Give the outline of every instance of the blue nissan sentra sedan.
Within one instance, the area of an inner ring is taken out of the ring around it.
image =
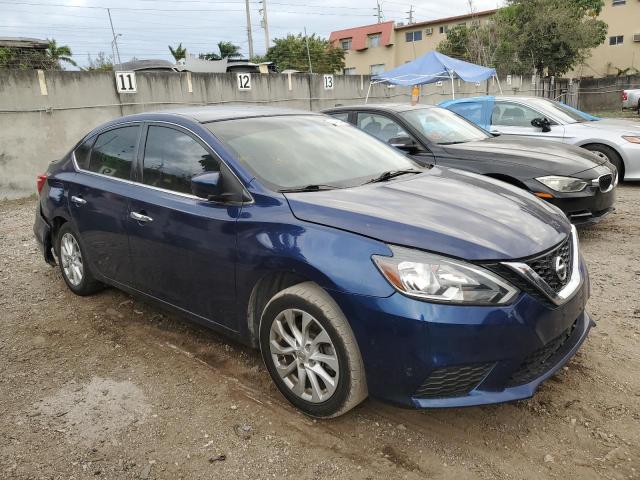
[[[40,199],[33,228],[47,263],[59,264],[64,282],[77,295],[89,295],[108,285],[152,301],[260,349],[265,365],[281,393],[300,410],[318,418],[344,414],[369,395],[403,406],[422,408],[469,406],[527,398],[578,350],[593,323],[585,309],[589,291],[588,273],[579,251],[577,233],[560,210],[513,186],[471,173],[438,167],[423,168],[394,149],[342,121],[313,113],[254,107],[209,107],[128,116],[106,123],[85,136],[64,158],[51,164],[37,182]]]

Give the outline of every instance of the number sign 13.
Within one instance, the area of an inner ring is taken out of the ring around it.
[[[137,93],[137,87],[135,75],[135,72],[131,71],[119,71],[115,72],[117,92],[120,93]]]

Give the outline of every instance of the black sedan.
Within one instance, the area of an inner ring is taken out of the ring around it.
[[[324,113],[353,124],[373,136],[406,152],[414,159],[423,164],[435,164],[465,170],[495,178],[525,189],[561,208],[574,224],[595,223],[612,211],[615,200],[615,190],[618,180],[617,170],[611,163],[581,148],[554,142],[543,142],[522,137],[502,137],[493,135],[454,113],[442,108],[427,106],[413,106],[402,104],[381,104],[329,108]]]

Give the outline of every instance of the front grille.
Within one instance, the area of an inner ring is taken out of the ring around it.
[[[542,375],[554,366],[557,361],[558,354],[562,348],[567,342],[576,328],[577,320],[573,325],[564,331],[564,332],[541,348],[535,351],[525,358],[519,367],[512,375],[508,383],[510,387],[529,383]]]
[[[611,174],[606,174],[599,177],[599,187],[602,192],[604,192],[608,190],[611,186],[613,182],[613,175]]]
[[[434,370],[431,374],[418,389],[415,396],[421,398],[456,397],[466,395],[472,390],[484,379],[494,366],[493,362],[492,364],[478,364],[447,367]]]
[[[526,262],[555,292],[559,291],[569,282],[571,275],[571,242],[569,237],[562,244],[550,252]],[[562,279],[557,268],[557,260],[559,257],[562,261],[565,269],[565,277]]]

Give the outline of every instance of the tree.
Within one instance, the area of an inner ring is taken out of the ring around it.
[[[49,59],[51,63],[52,69],[62,69],[60,62],[67,63],[77,67],[77,63],[72,59],[72,53],[70,48],[66,45],[58,46],[56,40],[50,39],[47,48],[46,55]]]
[[[469,27],[459,27],[451,30],[447,35],[447,39],[437,47],[443,53],[469,61],[495,67],[499,73],[536,73],[541,76],[548,75],[562,75],[584,61],[591,49],[601,44],[606,38],[607,25],[596,17],[603,7],[603,0],[508,0],[507,6],[499,10],[488,25]]]
[[[199,56],[200,59],[211,60],[220,60],[224,58],[228,58],[230,59],[237,58],[241,58],[242,54],[240,51],[240,47],[235,45],[231,42],[227,41],[222,41],[217,44],[219,52],[219,54],[213,52],[201,54]]]
[[[84,69],[87,71],[112,71],[114,63],[112,56],[106,56],[104,52],[100,51],[94,60],[89,53],[87,56],[88,66]]]
[[[309,71],[309,56],[313,73],[334,73],[344,70],[344,49],[333,47],[328,40],[318,37],[314,34],[305,38],[302,34],[295,35],[289,34],[286,38],[274,39],[274,45],[269,48],[265,57],[267,61],[272,61],[279,72],[288,69],[304,71]],[[307,40],[309,52],[307,54]]]
[[[182,43],[178,43],[180,44],[174,49],[170,44],[168,47],[172,56],[173,56],[177,64],[177,62],[182,59],[185,59],[186,55],[186,48],[182,47]]]

